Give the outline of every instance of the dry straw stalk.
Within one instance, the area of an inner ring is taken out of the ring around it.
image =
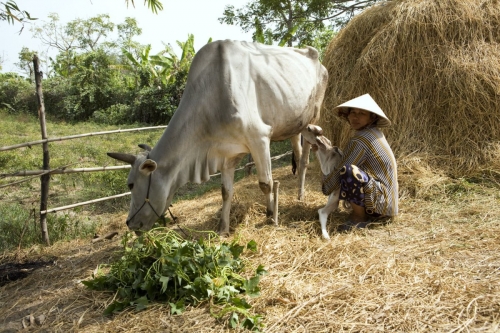
[[[329,71],[329,84],[326,94],[321,122],[327,136],[337,145],[344,146],[350,134],[344,123],[337,118],[331,110],[337,105],[369,92],[395,124],[385,132],[399,161],[411,154],[417,154],[435,169],[457,177],[500,169],[500,5],[497,0],[407,0],[384,2],[372,7],[355,17],[330,43],[323,62]]]

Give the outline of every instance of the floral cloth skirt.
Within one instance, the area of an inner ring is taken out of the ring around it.
[[[341,184],[340,193],[340,199],[364,207],[367,215],[374,217],[380,217],[381,215],[374,210],[376,200],[381,198],[376,197],[380,192],[380,184],[365,172],[354,165],[345,165],[340,170],[340,180]]]

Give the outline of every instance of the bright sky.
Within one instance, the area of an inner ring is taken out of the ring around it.
[[[144,4],[144,0],[135,0],[135,9],[131,4],[128,8],[124,0],[15,0],[20,9],[28,11],[32,17],[38,18],[33,24],[40,25],[49,21],[48,14],[54,12],[59,14],[61,25],[77,18],[86,19],[102,14],[109,14],[111,22],[115,24],[123,23],[126,17],[132,17],[136,19],[139,27],[143,29],[142,35],[135,39],[142,44],[152,44],[152,54],[162,51],[164,43],[176,46],[176,41],[186,41],[189,33],[194,35],[196,51],[204,45],[211,36],[213,40],[226,39],[234,39],[251,41],[251,33],[245,33],[237,26],[231,26],[219,23],[218,18],[222,16],[225,6],[231,4],[238,8],[242,7],[251,0],[161,0],[164,8],[159,14],[153,14]],[[30,24],[26,24],[23,31],[19,36],[20,24],[10,25],[5,21],[0,21],[0,58],[4,59],[2,72],[19,72],[14,65],[18,60],[18,55],[24,45],[31,50],[46,51],[46,47],[37,40],[33,38],[30,29]],[[181,54],[176,48],[176,53]]]

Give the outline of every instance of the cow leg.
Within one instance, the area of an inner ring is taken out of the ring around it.
[[[326,228],[327,221],[329,214],[336,210],[338,208],[340,196],[340,188],[329,195],[327,204],[322,208],[318,210],[319,218],[321,226],[322,235],[324,239],[329,240],[330,238]]]
[[[309,162],[310,149],[311,145],[305,139],[303,142],[302,153],[300,157],[299,169],[298,180],[298,200],[300,201],[304,200],[305,194],[305,177]]]
[[[271,161],[270,156],[270,141],[267,137],[258,142],[254,142],[250,150],[255,162],[260,188],[265,195],[267,208],[266,215],[268,216],[272,216],[274,211],[274,199],[272,195],[273,188],[272,169]]]
[[[225,236],[229,236],[230,214],[231,203],[234,191],[234,186],[233,188],[234,181],[234,177],[235,167],[229,168],[223,168],[221,171],[221,178],[222,186],[221,184],[222,197],[223,201],[220,221],[219,228],[219,235]]]

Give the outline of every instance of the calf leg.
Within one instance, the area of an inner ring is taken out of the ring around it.
[[[327,221],[329,214],[336,210],[338,208],[340,197],[340,188],[329,195],[327,204],[322,208],[318,210],[319,218],[321,226],[322,234],[323,238],[327,240],[331,239],[330,238],[326,228]]]

